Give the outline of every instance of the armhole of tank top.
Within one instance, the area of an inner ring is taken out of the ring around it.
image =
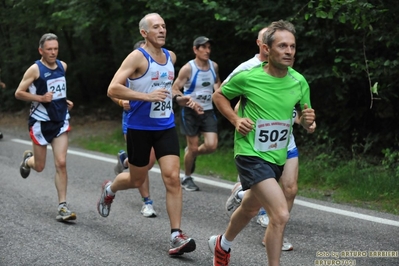
[[[128,81],[133,81],[138,79],[141,78],[146,75],[150,67],[150,58],[151,56],[141,47],[140,47],[136,49],[138,50],[142,53],[144,57],[147,61],[147,68],[145,72],[139,77],[133,79],[128,77],[127,80],[130,86],[130,82]],[[129,89],[129,86],[128,87]]]
[[[57,59],[56,62],[59,68],[65,73],[65,70],[61,61]]]

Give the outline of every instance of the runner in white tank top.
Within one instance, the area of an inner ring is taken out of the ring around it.
[[[195,169],[196,160],[197,156],[214,152],[216,150],[218,142],[217,127],[217,120],[213,108],[212,97],[213,91],[220,86],[220,81],[217,63],[210,60],[209,58],[211,51],[212,40],[204,36],[200,36],[193,41],[193,50],[195,55],[195,59],[191,60],[182,67],[174,83],[173,88],[179,90],[183,88],[184,94],[191,97],[201,108],[204,114],[197,114],[197,112],[187,107],[182,108],[180,128],[181,133],[186,136],[187,145],[184,156],[185,174],[181,181],[184,189],[188,191],[198,191],[199,187],[195,184],[191,175]],[[204,138],[204,142],[200,144],[200,133]]]

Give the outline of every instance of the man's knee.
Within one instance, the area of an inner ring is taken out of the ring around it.
[[[298,190],[298,187],[296,183],[294,184],[292,184],[283,186],[283,192],[286,198],[295,198]]]
[[[278,226],[284,226],[288,221],[290,217],[290,214],[288,210],[282,210],[277,212],[272,215],[269,214],[270,223],[271,223]]]

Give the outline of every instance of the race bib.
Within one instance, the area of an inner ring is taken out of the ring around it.
[[[151,105],[150,117],[153,118],[169,118],[172,112],[172,101],[171,97],[168,96],[165,100],[166,101],[158,102],[152,102]]]
[[[47,88],[48,92],[53,92],[53,100],[59,99],[66,98],[66,90],[67,92],[66,86],[66,82],[65,77],[59,77],[59,78],[48,80],[47,81]]]
[[[290,119],[284,120],[266,120],[258,119],[256,123],[255,139],[254,142],[255,150],[263,152],[278,150],[286,148],[289,139],[289,135],[291,126]]]
[[[198,103],[207,104],[205,103],[210,103],[212,100],[212,92],[209,90],[203,90],[195,93],[195,98]]]

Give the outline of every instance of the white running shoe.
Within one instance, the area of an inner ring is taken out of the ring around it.
[[[144,203],[141,209],[141,213],[144,217],[151,218],[156,217],[157,215],[153,207],[153,201],[151,200]]]
[[[293,245],[289,242],[288,241],[286,238],[284,238],[282,247],[282,251],[292,251],[293,249]]]
[[[288,241],[286,238],[284,238],[282,247],[282,251],[292,251],[293,249],[293,245],[289,242]],[[265,243],[262,239],[262,245],[265,246]]]
[[[229,217],[230,217],[235,210],[240,206],[242,200],[238,197],[238,193],[243,190],[242,189],[241,183],[236,183],[232,190],[232,192],[229,198],[227,199],[226,204],[226,210]]]
[[[267,213],[263,213],[265,214],[258,214],[257,217],[257,223],[263,227],[265,228],[267,227],[269,223],[269,219]]]
[[[100,198],[97,203],[97,209],[99,213],[102,217],[107,217],[109,214],[111,207],[111,205],[115,197],[115,194],[114,196],[108,195],[106,189],[113,183],[109,180],[105,180],[102,185],[101,195]]]

